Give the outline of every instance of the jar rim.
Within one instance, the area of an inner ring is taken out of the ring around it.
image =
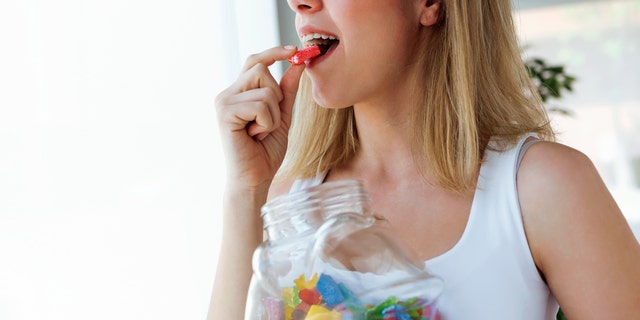
[[[364,181],[357,179],[345,179],[321,183],[321,184],[279,196],[269,201],[262,206],[261,211],[261,216],[265,224],[264,229],[271,225],[291,217],[287,215],[277,213],[290,210],[295,210],[299,212],[311,210],[314,205],[322,203],[324,205],[336,203],[340,201],[350,200],[368,204],[371,200],[368,193],[364,187]],[[265,217],[268,215],[275,215],[270,217]]]

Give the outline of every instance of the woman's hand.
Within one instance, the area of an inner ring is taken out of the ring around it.
[[[251,257],[255,249],[262,241],[262,225],[259,214],[260,208],[266,200],[271,181],[282,162],[286,151],[293,104],[304,65],[290,67],[283,76],[280,83],[275,80],[267,68],[277,61],[286,59],[296,52],[296,47],[276,47],[249,57],[239,77],[232,85],[217,96],[216,101],[219,128],[227,165],[227,183],[223,204],[222,242],[208,319],[219,319],[221,314],[226,319],[243,319],[244,306],[251,275]]]
[[[219,128],[226,159],[229,182],[240,185],[246,188],[266,190],[283,160],[288,142],[288,133],[291,122],[291,113],[304,65],[292,66],[284,73],[280,83],[275,80],[267,68],[277,61],[285,60],[298,50],[295,46],[272,48],[249,57],[246,62],[238,79],[228,88],[218,95],[215,102],[217,111]]]

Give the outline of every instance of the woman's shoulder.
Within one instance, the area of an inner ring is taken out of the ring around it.
[[[542,141],[532,145],[526,152],[523,157],[517,172],[517,182],[518,196],[525,221],[541,219],[540,220],[561,222],[561,219],[576,219],[591,212],[590,208],[597,204],[610,206],[615,204],[592,161],[583,152],[559,143],[546,141]]]
[[[553,187],[554,182],[564,184],[591,178],[598,173],[591,160],[585,154],[578,150],[560,143],[547,141],[541,141],[532,145],[525,154],[518,170],[518,177],[526,182],[539,183],[543,183],[546,188]],[[597,179],[600,180],[598,175]]]
[[[267,199],[268,201],[283,195],[289,193],[296,179],[290,178],[276,178],[272,183],[269,189],[268,197]]]
[[[640,275],[637,268],[640,263],[640,248],[624,217],[592,162],[584,153],[560,143],[542,141],[532,145],[525,154],[517,173],[517,187],[525,230],[533,258],[564,310],[570,312],[569,318],[587,318],[598,314],[603,316],[612,309],[624,314],[639,307],[629,307],[640,301]],[[581,305],[597,296],[616,295],[623,294],[618,300],[587,311],[578,309]],[[618,270],[615,275],[611,270]]]
[[[314,176],[308,177],[299,177],[281,176],[277,176],[272,183],[269,193],[268,198],[269,200],[277,197],[291,192],[295,192],[319,185],[323,183],[326,177],[327,173],[326,172]]]
[[[587,214],[590,210],[578,210],[597,203],[603,203],[616,204],[590,158],[582,152],[578,150],[560,143],[545,141],[541,141],[530,146],[524,155],[517,172],[517,187],[523,213],[528,211],[541,212],[545,215],[560,214],[580,215]]]

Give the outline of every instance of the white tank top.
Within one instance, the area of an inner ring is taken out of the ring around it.
[[[527,135],[514,147],[502,152],[486,150],[485,161],[482,166],[468,221],[462,236],[454,247],[441,255],[425,261],[425,266],[430,273],[440,276],[444,281],[444,293],[438,298],[437,306],[443,320],[509,319],[530,320],[554,319],[558,310],[558,304],[538,272],[532,257],[525,234],[516,187],[516,173],[521,158],[528,146],[522,147],[526,139],[533,135]],[[324,179],[324,175],[312,179],[296,180],[292,187],[291,192],[320,184]]]

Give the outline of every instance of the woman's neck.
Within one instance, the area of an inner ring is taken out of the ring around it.
[[[357,173],[364,176],[372,178],[379,175],[380,179],[399,179],[408,175],[418,174],[419,168],[426,169],[425,164],[415,164],[413,140],[422,134],[415,132],[415,125],[412,120],[416,115],[415,109],[424,107],[416,99],[416,84],[422,82],[419,65],[412,65],[407,67],[395,77],[395,81],[385,82],[385,86],[369,97],[364,101],[354,104],[354,115],[357,129],[359,144],[358,152],[352,160],[345,166],[346,172]]]
[[[405,107],[385,107],[369,106],[365,109],[359,109],[363,106],[355,106],[355,113],[359,144],[358,150],[354,158],[346,165],[344,169],[362,177],[382,179],[405,176],[409,170],[413,175],[417,172],[412,151],[411,140],[413,135],[410,122],[408,117],[396,114],[410,111]]]

